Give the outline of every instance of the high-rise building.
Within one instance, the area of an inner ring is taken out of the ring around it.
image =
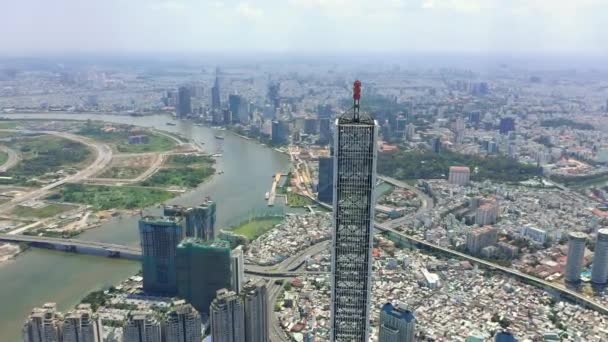
[[[598,229],[597,235],[597,239],[595,247],[594,254],[592,270],[592,282],[598,284],[604,284],[608,282],[608,228]]]
[[[328,118],[320,118],[319,121],[319,139],[318,143],[321,145],[325,145],[330,143],[331,139],[330,119]]]
[[[500,119],[499,130],[500,134],[507,134],[510,132],[515,130],[515,119],[512,117],[504,117]]]
[[[196,233],[196,237],[205,241],[211,241],[215,240],[216,236],[216,203],[210,199],[208,197],[202,204],[196,207],[197,211],[200,215],[200,222],[201,220],[200,230],[197,226]]]
[[[329,204],[333,203],[333,180],[334,174],[333,170],[334,164],[334,160],[333,155],[329,157],[319,157],[318,178],[318,184],[317,188],[318,192],[318,200],[325,203]]]
[[[191,93],[189,87],[179,87],[178,92],[178,98],[177,115],[179,118],[183,118],[192,113],[191,104]]]
[[[480,226],[493,224],[497,222],[499,209],[498,204],[496,200],[487,201],[479,205],[475,212],[475,224]]]
[[[584,254],[586,238],[586,234],[579,232],[572,232],[569,234],[568,251],[567,260],[565,272],[565,280],[568,282],[575,283],[580,281],[580,276],[582,271]]]
[[[214,85],[211,90],[211,97],[212,95],[211,102],[211,107],[214,111],[218,111],[221,107],[220,92],[220,85],[219,78],[217,75],[215,79]]]
[[[384,304],[380,313],[380,318],[379,337],[378,342],[414,342],[415,326],[415,317],[413,313],[405,308],[402,304],[395,305],[395,306],[390,303]]]
[[[42,308],[35,308],[25,322],[23,328],[23,338],[24,342],[60,342],[60,323],[58,314],[55,303],[45,303]]]
[[[213,342],[245,342],[245,317],[244,306],[242,298],[234,292],[226,289],[217,290],[217,295],[211,304],[210,308],[211,326],[211,333]]]
[[[224,109],[223,112],[223,124],[226,125],[230,125],[232,122],[233,121],[232,116],[232,111],[228,109]]]
[[[183,304],[177,306],[167,314],[164,326],[164,334],[166,342],[200,342],[202,339],[202,323],[200,314],[189,304]]]
[[[224,288],[229,288],[231,285],[231,255],[230,244],[224,240],[208,241],[204,241],[190,238],[185,240],[177,246],[176,266],[178,295],[185,299],[195,307],[200,313],[209,313],[209,306],[218,290]]]
[[[449,169],[448,183],[450,184],[463,185],[467,185],[470,180],[470,168],[465,166],[451,166]]]
[[[466,244],[468,252],[474,255],[479,255],[482,249],[486,247],[495,245],[497,243],[498,235],[498,231],[496,228],[489,226],[485,226],[483,227],[475,228],[468,232],[467,233],[467,237]]]
[[[318,120],[314,118],[306,118],[304,122],[304,133],[312,135],[317,134],[318,130]]]
[[[405,135],[406,140],[411,141],[414,139],[416,132],[416,128],[414,124],[410,123],[406,126],[406,130]]]
[[[123,328],[123,333],[122,342],[161,342],[161,323],[155,318],[153,313],[147,312],[134,311],[130,313],[128,319]]]
[[[245,281],[244,268],[244,257],[242,248],[242,244],[232,250],[231,257],[231,289],[238,294],[242,293],[242,288]]]
[[[373,219],[374,215],[374,188],[376,181],[376,163],[378,124],[370,115],[359,113],[359,103],[361,82],[357,81],[354,87],[354,105],[352,113],[345,113],[336,120],[334,144],[334,179],[333,214],[331,296],[331,341],[346,342],[367,342],[369,333],[370,296],[372,280],[371,270],[372,266]]]
[[[272,122],[271,140],[273,144],[278,145],[284,145],[288,143],[289,137],[289,128],[287,122],[280,120],[276,120]]]
[[[103,342],[103,334],[100,330],[101,326],[92,316],[92,312],[90,304],[80,304],[75,311],[67,313],[64,318],[63,331],[63,342]]]
[[[169,217],[180,217],[183,219],[186,237],[197,237],[204,240],[213,240],[215,237],[215,203],[208,198],[200,205],[193,207],[186,207],[178,205],[172,205],[164,206],[163,215]]]
[[[245,319],[245,334],[246,338],[245,342],[269,342],[269,317],[270,313],[268,303],[266,281],[260,280],[256,282],[250,281],[245,285],[242,294],[244,303]]]
[[[142,253],[143,287],[146,292],[157,294],[170,296],[175,295],[177,289],[175,263],[176,251],[177,246],[185,236],[185,230],[182,225],[183,221],[181,217],[142,217],[139,221],[140,240]]]
[[[494,342],[517,342],[517,340],[513,335],[513,334],[509,332],[504,331],[502,332],[498,332],[495,336]]]

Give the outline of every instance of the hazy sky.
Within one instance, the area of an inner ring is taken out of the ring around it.
[[[0,23],[0,54],[29,54],[39,52],[59,53],[64,52],[208,52],[273,51],[296,53],[336,53],[357,50],[365,52],[434,52],[549,53],[560,52],[608,55],[608,0],[248,0],[1,0]]]

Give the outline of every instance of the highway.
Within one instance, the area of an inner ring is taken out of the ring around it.
[[[9,169],[15,166],[19,161],[19,157],[18,153],[14,150],[7,147],[8,146],[0,145],[0,150],[6,152],[8,156],[7,160],[4,164],[0,166],[0,172],[5,172]]]
[[[45,131],[36,132],[22,131],[28,133],[37,133],[54,135],[60,137],[81,143],[93,149],[96,154],[96,159],[90,165],[74,174],[23,195],[12,199],[6,203],[0,204],[0,212],[7,211],[19,204],[45,196],[52,190],[68,182],[77,182],[90,177],[104,169],[110,162],[112,158],[112,150],[108,145],[96,142],[91,139],[65,132]],[[17,234],[22,231],[17,229],[8,234]],[[1,130],[4,131],[14,131],[12,130]]]

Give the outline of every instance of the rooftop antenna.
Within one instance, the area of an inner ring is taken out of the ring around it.
[[[359,104],[361,95],[361,82],[357,79],[354,83],[353,88],[353,98],[354,102],[353,111],[353,118],[354,122],[359,122],[360,117],[359,112],[360,108]]]

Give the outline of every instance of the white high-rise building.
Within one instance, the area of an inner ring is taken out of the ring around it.
[[[233,291],[222,289],[217,292],[217,296],[213,301],[210,307],[211,325],[211,334],[214,342],[245,342],[245,317],[243,299]]]
[[[123,338],[122,342],[161,342],[161,326],[151,312],[132,312],[123,329]]]
[[[595,246],[593,262],[592,271],[592,282],[598,284],[604,284],[608,282],[608,227],[603,229],[599,229],[597,235],[597,241]]]
[[[67,313],[64,318],[63,331],[63,342],[102,342],[102,333],[100,330],[101,326],[92,316],[92,312],[90,304],[80,304],[75,311]]]
[[[568,253],[565,274],[565,280],[568,282],[579,282],[582,269],[583,265],[584,251],[585,250],[586,234],[579,232],[573,232],[569,234]]]
[[[359,101],[362,82],[356,81],[354,87],[354,103],[353,112],[345,113],[336,120],[335,127],[334,149],[335,153],[334,162],[333,228],[332,241],[331,284],[331,323],[329,329],[331,333],[331,341],[346,342],[367,342],[369,333],[370,298],[372,279],[372,263],[374,200],[374,189],[376,181],[376,162],[378,131],[378,124],[370,115],[359,113]]]
[[[34,308],[32,312],[24,324],[23,331],[23,338],[24,342],[60,342],[60,324],[59,315],[56,309],[56,303],[45,303],[42,308]]]
[[[270,314],[268,306],[267,289],[265,281],[261,280],[257,282],[248,282],[244,287],[242,294],[245,310],[245,330],[246,342],[269,342],[269,314]]]
[[[200,314],[189,304],[184,304],[178,306],[173,310],[168,313],[164,325],[165,342],[200,342],[202,339],[202,323]]]
[[[467,185],[470,180],[470,168],[465,166],[451,166],[449,169],[449,173],[448,180],[449,184],[463,185]]]
[[[245,280],[244,267],[244,257],[242,248],[241,244],[231,251],[231,284],[232,290],[239,294],[241,293]]]

